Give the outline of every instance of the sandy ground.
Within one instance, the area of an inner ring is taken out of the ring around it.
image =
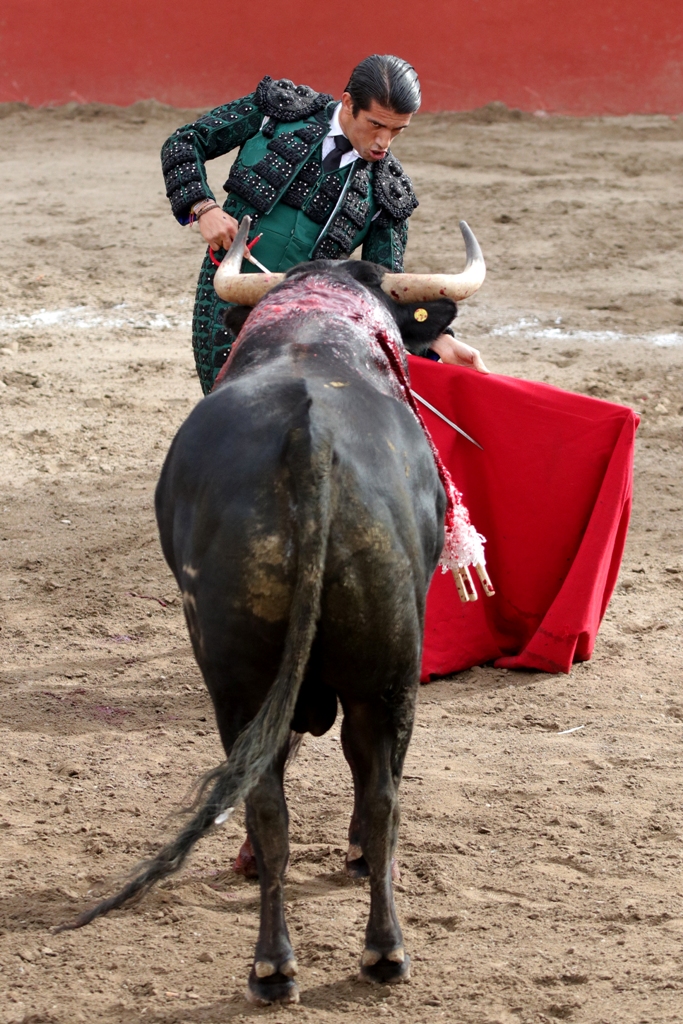
[[[390,1019],[401,1023],[524,1024],[562,1020],[608,1024],[662,1024],[683,1019],[683,878],[681,632],[683,593],[681,445],[683,356],[683,122],[656,117],[579,120],[519,117],[495,106],[470,115],[420,116],[397,148],[415,182],[422,204],[413,217],[408,269],[460,269],[463,254],[456,221],[464,215],[480,239],[490,270],[484,290],[461,310],[460,336],[482,348],[493,369],[631,405],[641,413],[633,523],[621,577],[591,661],[561,677],[478,668],[423,688],[403,787],[398,904],[414,969],[411,984],[374,990],[355,981],[368,903],[366,883],[347,881],[341,870],[352,793],[336,730],[306,743],[288,778],[293,852],[287,890],[290,924],[301,969],[302,1004],[294,1010],[253,1010],[242,996],[257,926],[257,889],[228,870],[243,828],[239,817],[200,845],[185,870],[138,905],[76,933],[51,935],[49,927],[81,908],[177,827],[165,821],[197,776],[222,758],[209,703],[191,655],[173,580],[160,555],[152,509],[154,483],[172,435],[199,397],[189,345],[189,320],[201,242],[171,220],[156,155],[165,136],[186,118],[182,113],[140,103],[126,112],[76,107],[36,112],[3,107],[0,396],[3,437],[0,491],[0,610],[3,657],[0,696],[0,1024],[89,1022],[183,1024],[235,1021]],[[210,169],[216,187],[227,177],[223,160]]]

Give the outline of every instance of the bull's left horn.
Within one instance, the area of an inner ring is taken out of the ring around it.
[[[221,299],[242,305],[254,306],[264,294],[284,279],[284,274],[279,273],[259,274],[254,273],[242,274],[241,267],[246,247],[246,243],[251,223],[251,218],[247,214],[241,221],[237,234],[214,276],[214,288]]]
[[[455,301],[461,301],[473,295],[482,285],[486,274],[486,267],[480,247],[475,236],[465,221],[461,221],[459,226],[465,242],[467,259],[464,271],[458,275],[435,274],[385,274],[381,286],[384,292],[400,303],[424,302],[441,298],[449,298]]]

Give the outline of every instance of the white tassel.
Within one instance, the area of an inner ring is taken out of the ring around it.
[[[232,815],[235,809],[234,807],[229,807],[218,815],[215,820],[214,824],[218,826],[224,824]]]

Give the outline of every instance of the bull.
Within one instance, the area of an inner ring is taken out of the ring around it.
[[[163,553],[178,583],[194,654],[210,694],[227,760],[205,778],[193,815],[182,830],[116,894],[80,916],[69,928],[87,924],[179,868],[197,839],[226,819],[240,800],[245,800],[247,831],[257,864],[261,893],[260,927],[246,995],[255,1005],[298,1001],[297,967],[285,920],[282,885],[288,858],[288,817],[282,780],[292,734],[324,735],[342,707],[341,741],[354,783],[354,804],[349,836],[354,864],[369,874],[370,907],[360,968],[364,980],[386,983],[408,978],[410,966],[394,904],[391,873],[399,820],[398,790],[412,729],[419,677],[426,593],[443,547],[446,497],[425,433],[399,392],[385,340],[419,353],[454,319],[456,299],[472,293],[483,279],[483,259],[473,234],[462,224],[469,259],[463,274],[443,278],[388,275],[380,267],[358,261],[320,261],[293,268],[282,280],[234,273],[242,260],[245,226],[216,276],[221,297],[247,304],[228,313],[241,333],[212,393],[197,405],[172,441],[157,487],[155,505]]]

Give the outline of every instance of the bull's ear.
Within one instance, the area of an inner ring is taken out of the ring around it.
[[[451,299],[439,299],[428,302],[407,304],[399,306],[395,304],[394,314],[396,317],[404,344],[409,351],[415,354],[422,354],[453,320],[457,314],[457,306]]]
[[[252,311],[252,307],[248,306],[232,306],[226,310],[223,316],[225,327],[236,335],[239,334],[247,318]]]

